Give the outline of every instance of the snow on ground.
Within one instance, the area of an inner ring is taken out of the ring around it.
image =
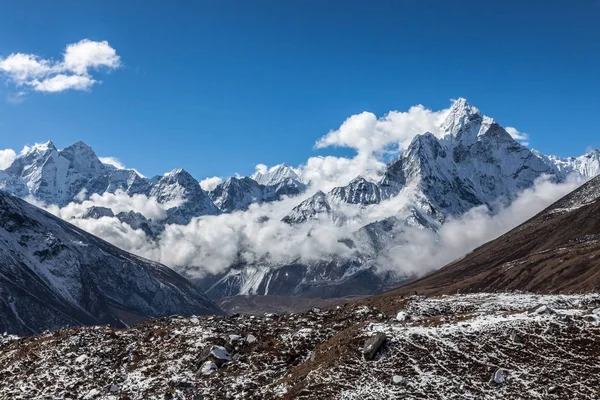
[[[150,321],[129,329],[117,330],[107,327],[71,328],[30,338],[0,337],[0,398],[21,399],[69,398],[76,399],[186,399],[209,398],[256,399],[286,398],[293,399],[520,399],[598,399],[600,395],[600,295],[538,295],[523,293],[499,293],[444,296],[435,298],[412,296],[392,316],[363,305],[348,304],[334,309],[287,315],[169,318]],[[374,360],[365,360],[362,351],[366,340],[380,331],[388,338]]]

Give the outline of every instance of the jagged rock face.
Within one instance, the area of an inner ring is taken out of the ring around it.
[[[274,200],[279,200],[285,196],[291,197],[296,196],[306,191],[307,186],[299,180],[291,178],[286,178],[269,186],[274,188],[273,190],[275,194]]]
[[[274,198],[274,192],[263,185],[248,177],[236,178],[231,177],[219,185],[212,191],[209,194],[214,203],[221,211],[226,213],[238,210],[246,210],[251,203],[260,203],[270,198]]]
[[[18,156],[10,167],[0,175],[0,188],[18,196],[32,195],[39,200],[52,204],[63,206],[76,199],[83,190],[88,194],[96,193],[113,192],[120,189],[127,191],[132,187],[137,190],[140,185],[139,179],[131,176],[131,172],[124,175],[122,171],[115,175],[116,168],[101,163],[92,149],[83,142],[78,142],[62,150],[58,151],[52,142],[41,145],[36,145],[27,152]]]
[[[248,177],[237,178],[233,177],[220,184],[208,194],[221,212],[227,213],[235,211],[246,210],[251,204],[258,203],[269,202],[279,200],[284,196],[295,196],[305,191],[306,185],[301,182],[290,177],[285,178],[281,177],[277,182],[274,176],[267,181],[272,182],[276,182],[270,185],[264,185]]]
[[[111,218],[115,216],[115,215],[112,210],[112,209],[106,207],[96,206],[90,206],[86,211],[81,217],[81,218],[86,219],[98,219],[103,217],[107,217]]]
[[[122,222],[127,224],[135,230],[141,229],[145,233],[147,237],[153,238],[157,236],[162,230],[162,225],[156,223],[151,220],[147,219],[143,214],[133,211],[127,212],[121,212],[116,215],[117,219]]]
[[[31,205],[4,192],[0,192],[0,330],[20,334],[30,334],[69,325],[109,324],[121,327],[133,317],[144,318],[180,314],[220,313],[219,309],[188,281],[167,267],[129,254]]]
[[[376,183],[370,182],[362,177],[360,177],[353,180],[348,186],[335,188],[330,193],[332,200],[338,202],[342,202],[350,204],[367,205],[378,204],[381,200],[381,195],[379,187]]]
[[[331,214],[331,207],[325,193],[319,190],[317,193],[293,208],[289,214],[283,218],[283,222],[290,224],[302,223],[310,220],[314,220],[323,217],[328,218]]]
[[[180,204],[167,210],[167,217],[163,222],[166,224],[173,224],[186,225],[190,222],[192,218],[204,215],[217,215],[219,211],[206,192],[200,187],[199,182],[192,177],[188,172],[182,169],[176,169],[161,177],[154,178],[149,194],[150,197],[156,198],[159,203],[177,202]]]
[[[383,291],[388,285],[390,274],[380,274],[373,268],[365,268],[364,261],[359,259],[347,260],[334,257],[330,260],[318,261],[310,264],[298,263],[276,266],[237,265],[223,273],[198,280],[190,279],[200,287],[211,298],[219,298],[240,295],[267,295],[300,296],[312,298],[333,298],[346,296],[350,293],[357,295],[365,295],[377,293]],[[187,272],[182,269],[181,273],[185,276]],[[349,273],[353,268],[357,273]]]

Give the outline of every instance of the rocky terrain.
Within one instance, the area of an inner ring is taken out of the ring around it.
[[[238,296],[219,298],[216,301],[220,308],[230,314],[235,314],[260,315],[267,313],[285,314],[306,312],[314,308],[329,308],[346,303],[357,298],[309,298],[294,296],[255,295],[253,296]]]
[[[384,398],[439,399],[502,399],[506,398],[551,399],[597,399],[600,383],[600,296],[596,294],[578,295],[539,295],[520,293],[499,293],[443,296],[431,299],[424,296],[397,297],[395,302],[373,298],[338,306],[328,310],[315,309],[305,314],[249,316],[166,318],[146,322],[129,329],[102,327],[71,328],[27,338],[3,335],[0,340],[0,398],[13,399],[311,399],[380,399]]]
[[[66,326],[108,324],[121,327],[140,320],[169,315],[218,314],[223,312],[198,289],[185,279],[166,266],[132,255],[22,200],[0,191],[0,331],[21,334],[34,334],[49,329],[56,329]]]

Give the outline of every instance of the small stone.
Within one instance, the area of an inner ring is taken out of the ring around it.
[[[212,357],[217,366],[221,366],[227,362],[231,361],[231,357],[229,352],[225,347],[219,346],[212,346],[210,354]]]
[[[393,384],[398,385],[400,385],[404,383],[404,379],[403,377],[398,375],[394,375],[392,378],[392,380]]]
[[[403,322],[407,320],[408,318],[408,314],[406,312],[402,311],[398,312],[396,319],[398,322]]]
[[[246,342],[250,344],[256,342],[257,340],[257,339],[254,335],[250,334],[246,337]]]
[[[501,368],[496,370],[492,377],[490,381],[490,384],[498,385],[502,385],[505,381],[507,376],[507,371]]]
[[[99,396],[100,396],[101,392],[97,389],[91,389],[83,398],[84,400],[93,399]]]
[[[535,309],[536,310],[532,313],[539,315],[546,314],[556,314],[556,311],[546,305],[542,305]]]
[[[229,337],[229,341],[232,343],[236,342],[242,339],[243,338],[239,335],[235,334],[230,334]]]
[[[76,364],[77,363],[81,363],[85,362],[88,358],[88,356],[86,355],[81,355],[75,359]]]
[[[515,343],[522,344],[524,343],[524,339],[517,333],[516,332],[512,332],[510,337],[513,342]]]
[[[362,351],[365,359],[369,360],[373,360],[387,339],[385,334],[381,332],[378,332],[366,341]]]
[[[109,388],[109,392],[118,392],[120,390],[120,386],[119,385],[112,384]]]
[[[201,373],[204,375],[209,375],[217,371],[217,366],[214,362],[210,361],[206,361],[202,366],[201,369]]]

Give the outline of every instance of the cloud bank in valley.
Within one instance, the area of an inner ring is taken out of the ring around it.
[[[420,275],[430,272],[462,256],[483,244],[507,232],[535,215],[582,184],[580,180],[572,178],[563,183],[553,183],[548,177],[542,176],[536,180],[534,186],[523,191],[518,196],[509,206],[502,207],[497,214],[491,215],[485,206],[476,207],[459,217],[448,220],[435,236],[431,231],[413,229],[406,232],[408,245],[396,247],[389,252],[380,263],[382,268]]]
[[[147,217],[159,220],[165,216],[168,207],[142,195],[128,196],[123,193],[96,195],[80,204],[72,203],[63,208],[45,206],[50,212],[128,251],[173,266],[196,266],[197,276],[221,272],[238,261],[284,264],[300,260],[307,262],[328,258],[332,256],[350,257],[353,251],[340,240],[349,238],[361,226],[385,218],[399,215],[399,210],[408,199],[399,196],[377,206],[361,210],[347,206],[347,216],[353,222],[339,226],[328,219],[293,226],[283,223],[281,219],[300,199],[290,198],[278,202],[252,205],[248,211],[196,218],[187,225],[167,225],[163,233],[156,239],[149,238],[140,230],[135,230],[115,218],[85,219],[76,218],[92,205],[110,207],[115,213],[132,209],[139,211]],[[581,183],[574,180],[561,184],[555,184],[542,177],[533,187],[522,192],[511,205],[502,209],[495,215],[490,215],[485,207],[477,207],[459,218],[448,220],[437,233],[419,228],[403,228],[404,245],[393,248],[379,258],[377,264],[381,269],[394,271],[400,274],[422,274],[438,268],[482,244],[504,233],[537,213]]]

